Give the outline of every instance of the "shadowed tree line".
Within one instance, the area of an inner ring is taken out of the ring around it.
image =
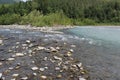
[[[93,25],[101,23],[114,23],[112,24],[119,23],[120,21],[120,1],[118,0],[34,0],[32,1],[22,2],[11,4],[1,4],[0,7],[0,24],[16,24],[14,23],[21,24],[29,24],[37,26],[43,26],[47,25],[51,26],[56,25]]]

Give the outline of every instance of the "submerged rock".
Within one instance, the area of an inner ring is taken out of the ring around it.
[[[38,70],[38,67],[33,67],[31,68],[34,72],[34,70]]]
[[[4,63],[0,62],[0,66]]]
[[[28,77],[22,77],[21,80],[28,80]]]
[[[16,53],[16,57],[21,57],[25,55],[22,53]]]
[[[42,75],[41,77],[40,75],[41,79],[47,79],[47,76]]]
[[[15,58],[9,58],[6,60],[11,61],[15,60]]]
[[[11,76],[16,77],[20,76],[18,75],[20,74],[14,74]]]

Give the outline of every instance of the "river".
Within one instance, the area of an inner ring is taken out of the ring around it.
[[[78,36],[81,40],[87,42],[83,44],[80,43],[79,45],[83,45],[79,47],[82,48],[77,52],[77,56],[76,57],[80,58],[90,73],[91,77],[90,79],[93,80],[120,80],[120,28],[118,27],[94,27],[90,26],[86,27],[82,26],[84,27],[78,27],[71,29],[66,30],[63,32],[73,35]]]

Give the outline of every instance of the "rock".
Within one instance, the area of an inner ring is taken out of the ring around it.
[[[21,80],[28,80],[28,77],[22,77]]]
[[[78,63],[76,66],[79,68],[83,67],[82,66],[82,63]]]
[[[45,70],[45,68],[41,68],[38,70],[43,71]]]
[[[75,48],[77,46],[75,45],[71,45],[71,47]]]
[[[56,47],[57,50],[60,50],[60,47]]]
[[[37,50],[44,50],[46,48],[41,46],[40,46],[39,45]]]
[[[4,63],[0,62],[0,66],[4,65],[2,64]]]
[[[55,60],[59,60],[62,61],[62,58],[55,56],[54,57]]]
[[[47,76],[42,75],[41,77],[40,75],[41,79],[47,79]]]
[[[16,80],[16,78],[12,78],[14,79],[10,79],[12,80]]]
[[[3,40],[0,40],[0,45],[3,44]]]
[[[74,52],[74,50],[72,49],[70,49],[70,52]]]
[[[16,53],[16,56],[19,57],[23,57],[25,55],[22,53]]]
[[[51,52],[57,52],[57,49],[53,48],[55,47],[50,47]]]
[[[37,76],[37,73],[33,73],[34,76]]]
[[[28,53],[32,53],[32,50],[28,50]]]
[[[31,68],[34,72],[34,70],[38,70],[38,67],[33,67]]]
[[[79,80],[87,80],[85,78],[79,77]]]
[[[14,74],[11,76],[16,77],[20,76],[18,75],[20,74]]]
[[[56,76],[58,77],[56,78],[62,78],[62,75],[60,74]]]
[[[13,67],[9,67],[9,70],[13,70],[14,68]]]
[[[44,61],[48,60],[47,59],[47,57],[44,57]]]
[[[56,71],[61,69],[58,67],[55,68]]]
[[[0,73],[0,80],[2,79],[2,73]]]
[[[11,61],[15,60],[15,58],[9,58],[6,60]]]
[[[26,44],[22,44],[23,47],[26,47],[28,45]]]
[[[16,42],[17,45],[21,43],[20,42]]]
[[[26,40],[26,43],[30,43],[31,41],[30,40]]]

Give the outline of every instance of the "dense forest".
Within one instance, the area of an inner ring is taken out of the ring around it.
[[[34,0],[30,0],[26,2],[22,2],[11,4],[1,4],[0,7],[0,23],[1,25],[14,24],[30,24],[36,26],[43,26],[64,25],[89,25],[106,24],[111,24],[116,25],[114,24],[119,24],[120,20],[120,1],[118,0]]]

